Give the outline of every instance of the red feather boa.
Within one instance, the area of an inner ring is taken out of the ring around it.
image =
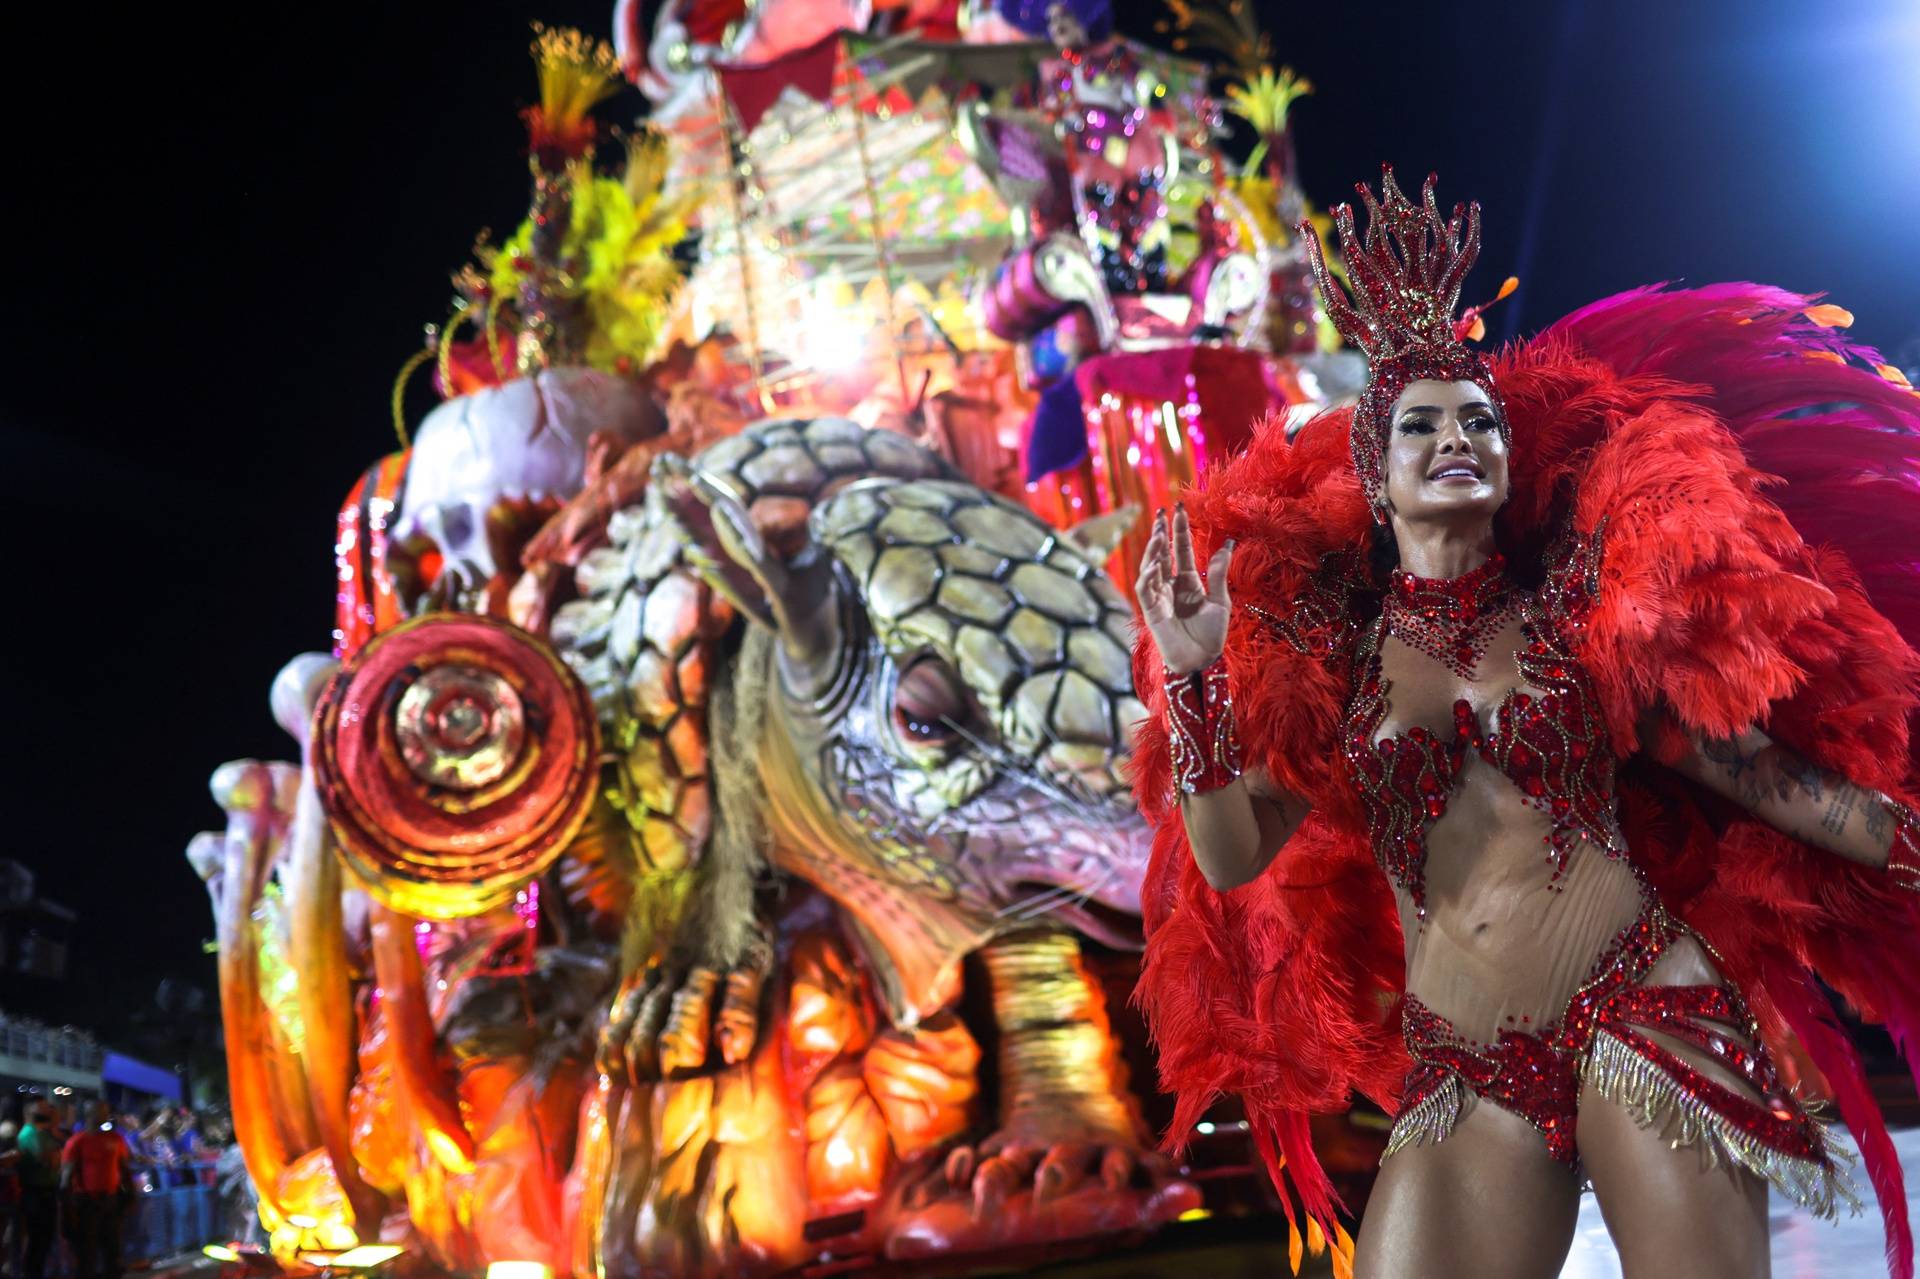
[[[1512,497],[1496,525],[1499,542],[1523,573],[1567,521],[1584,535],[1606,521],[1600,591],[1581,646],[1620,755],[1667,755],[1679,741],[1638,742],[1642,711],[1664,701],[1687,727],[1725,736],[1754,724],[1862,785],[1912,795],[1915,777],[1913,721],[1920,696],[1920,612],[1920,399],[1849,362],[1866,355],[1804,319],[1812,299],[1750,284],[1690,290],[1641,290],[1594,304],[1499,358],[1495,374],[1513,426]],[[1260,880],[1222,895],[1196,870],[1172,796],[1161,715],[1145,724],[1136,756],[1138,796],[1157,833],[1142,904],[1149,942],[1137,995],[1158,1045],[1162,1086],[1178,1098],[1168,1144],[1176,1149],[1221,1093],[1239,1093],[1277,1186],[1289,1178],[1309,1214],[1332,1232],[1337,1201],[1307,1139],[1307,1113],[1343,1110],[1355,1090],[1392,1109],[1408,1065],[1398,1031],[1403,949],[1391,892],[1374,864],[1336,743],[1349,690],[1343,655],[1304,655],[1246,608],[1236,607],[1227,653],[1247,760],[1314,804],[1314,814]],[[1795,1034],[1828,1079],[1859,1141],[1886,1220],[1890,1270],[1910,1279],[1912,1250],[1900,1173],[1854,1052],[1807,973],[1812,969],[1867,1016],[1885,1022],[1920,1073],[1920,902],[1890,890],[1883,875],[1783,837],[1644,758],[1621,769],[1622,828],[1668,905],[1716,948],[1772,1040]],[[1188,503],[1200,555],[1234,537],[1233,600],[1290,617],[1324,555],[1365,546],[1369,519],[1347,455],[1348,410],[1311,421],[1291,444],[1271,422]],[[1135,672],[1148,706],[1164,710],[1160,668],[1143,637]]]

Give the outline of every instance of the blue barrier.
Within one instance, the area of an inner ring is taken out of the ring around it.
[[[133,1199],[123,1223],[123,1256],[126,1261],[148,1261],[199,1248],[214,1239],[217,1216],[217,1187],[196,1184],[145,1191]]]

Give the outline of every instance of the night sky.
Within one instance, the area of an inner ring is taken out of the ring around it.
[[[37,871],[41,892],[81,911],[71,983],[55,991],[0,977],[0,1005],[112,1029],[170,973],[213,986],[207,899],[181,854],[190,835],[219,821],[205,778],[224,759],[291,755],[265,704],[270,678],[289,656],[329,644],[332,514],[361,469],[394,445],[386,406],[393,375],[449,301],[447,279],[483,226],[505,233],[523,216],[526,179],[517,109],[534,99],[528,22],[608,30],[612,2],[406,3],[229,10],[150,6],[132,20],[69,4],[10,19],[6,388],[0,418],[14,534],[4,741],[8,834],[0,850]],[[1383,5],[1266,5],[1277,55],[1319,86],[1293,116],[1305,186],[1323,206],[1391,160],[1410,185],[1437,168],[1443,200],[1476,197],[1486,206],[1486,251],[1466,294],[1477,300],[1514,272],[1523,288],[1490,318],[1494,334],[1532,330],[1585,301],[1649,280],[1751,278],[1829,294],[1858,315],[1855,332],[1911,369],[1920,362],[1920,9],[1907,0],[1813,4],[1721,0],[1589,0],[1574,4],[1434,4],[1418,19]],[[1122,9],[1122,30],[1150,34],[1153,10]],[[613,121],[640,109],[630,94],[600,113]]]

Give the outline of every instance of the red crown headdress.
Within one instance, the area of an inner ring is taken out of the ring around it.
[[[1355,470],[1368,499],[1377,502],[1384,484],[1383,457],[1386,430],[1392,406],[1406,386],[1415,380],[1473,381],[1487,392],[1507,429],[1487,360],[1462,342],[1481,308],[1455,319],[1461,287],[1480,249],[1480,209],[1477,203],[1455,207],[1450,218],[1442,219],[1435,196],[1435,176],[1427,177],[1419,206],[1410,202],[1399,189],[1390,166],[1384,166],[1379,201],[1365,184],[1356,185],[1369,217],[1364,237],[1356,234],[1352,206],[1343,203],[1332,210],[1342,255],[1352,286],[1351,294],[1336,282],[1327,268],[1319,236],[1306,221],[1299,224],[1319,293],[1340,335],[1369,357],[1369,379],[1353,417],[1350,444]]]

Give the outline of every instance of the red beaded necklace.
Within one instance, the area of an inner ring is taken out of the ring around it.
[[[1502,555],[1496,551],[1483,565],[1455,579],[1432,579],[1417,577],[1396,568],[1383,604],[1388,633],[1436,660],[1464,679],[1472,680],[1489,642],[1510,622],[1519,603]]]

